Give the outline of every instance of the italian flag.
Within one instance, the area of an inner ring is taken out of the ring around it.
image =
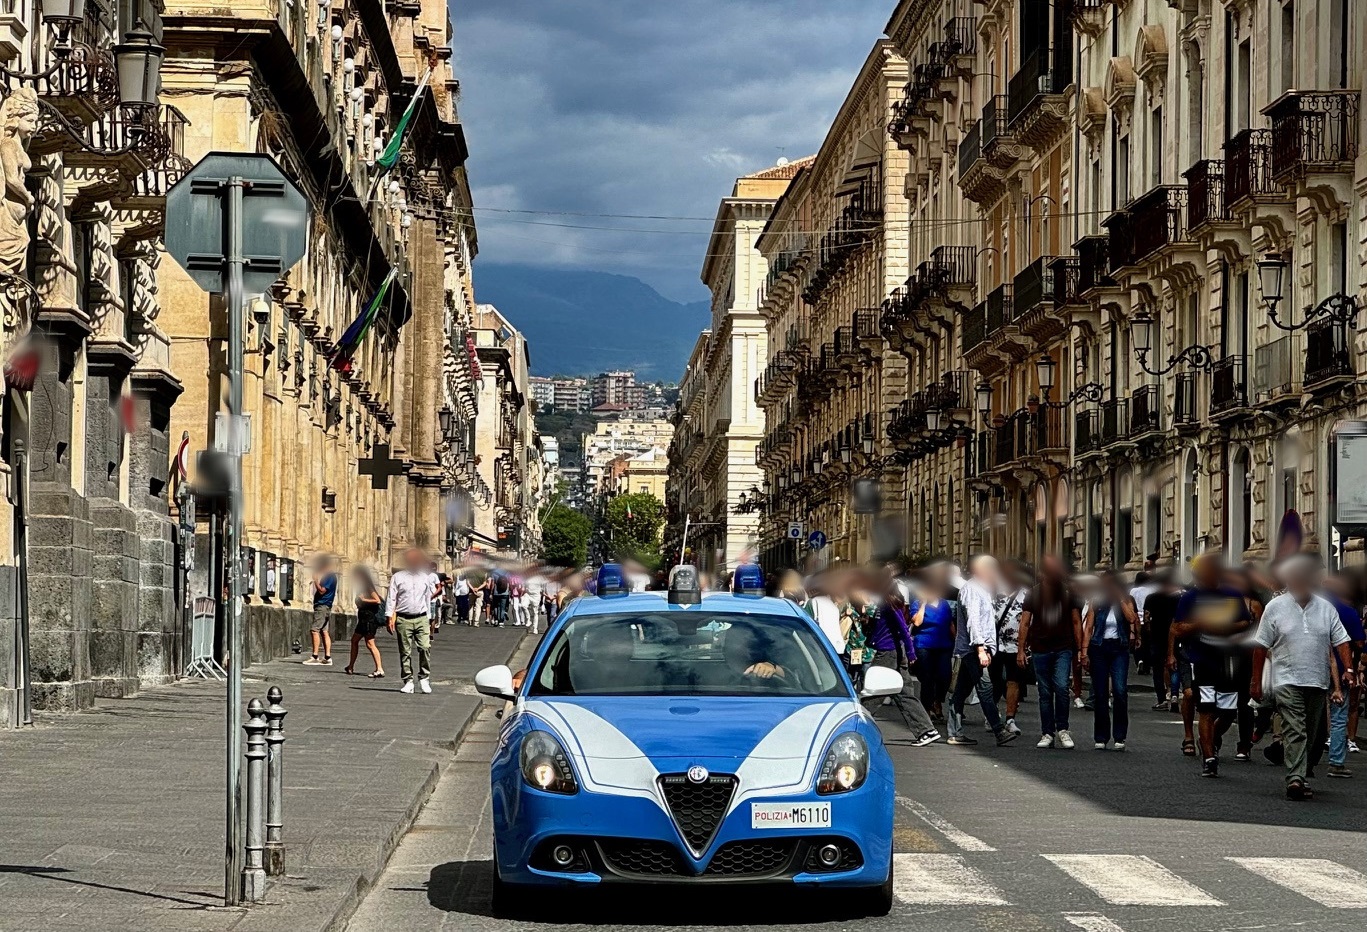
[[[371,328],[390,287],[397,275],[397,267],[391,267],[376,293],[367,305],[339,339],[331,355],[331,366],[344,374],[350,371],[352,358],[355,352]]]

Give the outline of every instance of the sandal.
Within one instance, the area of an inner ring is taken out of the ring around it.
[[[352,666],[348,665],[348,666],[344,668],[344,673],[347,675],[354,675],[354,671]]]
[[[368,678],[376,679],[377,678],[384,678],[386,674],[382,671],[377,671],[368,675]]]
[[[1196,748],[1194,740],[1184,740],[1182,743],[1181,749],[1184,756],[1192,757],[1196,756]]]

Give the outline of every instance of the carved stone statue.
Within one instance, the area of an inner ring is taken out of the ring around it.
[[[0,105],[0,173],[3,177],[3,196],[0,200],[0,274],[22,275],[29,243],[28,220],[34,201],[26,186],[26,175],[31,165],[26,146],[36,127],[38,112],[37,96],[32,88],[22,87],[13,91]]]

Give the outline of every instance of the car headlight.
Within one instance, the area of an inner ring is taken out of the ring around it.
[[[818,793],[823,795],[847,792],[859,788],[867,778],[869,754],[866,742],[858,734],[850,732],[839,735],[830,745],[817,780],[816,788]]]
[[[527,733],[522,742],[520,752],[521,769],[525,781],[535,788],[549,792],[572,794],[578,789],[568,758],[560,742],[549,732],[537,730]]]

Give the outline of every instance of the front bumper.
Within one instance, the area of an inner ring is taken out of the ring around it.
[[[753,800],[794,804],[817,802],[832,805],[831,827],[815,828],[753,829],[749,800],[738,806],[725,817],[701,857],[695,857],[685,844],[670,815],[651,799],[580,791],[570,797],[536,791],[518,782],[507,794],[494,787],[495,854],[501,879],[512,883],[589,885],[607,883],[804,884],[842,886],[873,886],[885,882],[892,855],[893,789],[885,781],[875,778],[853,792],[830,798],[809,794]],[[819,853],[828,844],[840,851],[836,864],[822,864]]]

